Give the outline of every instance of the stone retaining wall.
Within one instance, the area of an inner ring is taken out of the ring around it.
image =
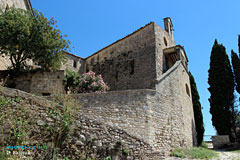
[[[50,72],[38,70],[37,71],[33,71],[29,72],[19,73],[13,77],[8,77],[8,74],[5,73],[9,71],[0,71],[0,79],[3,79],[4,85],[11,88],[15,88],[26,92],[38,95],[42,95],[44,96],[53,94],[55,92],[60,93],[64,93],[64,87],[63,83],[64,77],[64,71],[62,70],[54,71]]]
[[[163,159],[166,155],[164,150],[155,151],[150,144],[139,138],[133,135],[128,133],[120,128],[101,123],[97,120],[87,116],[84,112],[79,111],[73,126],[74,130],[71,132],[71,136],[66,139],[63,150],[62,150],[61,154],[67,157],[80,159],[80,157],[83,152],[89,146],[88,150],[92,156],[92,154],[96,155],[97,159],[102,160],[107,156],[111,156],[114,158],[123,160],[130,159],[128,160],[137,159]],[[40,137],[44,135],[40,133],[44,131],[40,129],[47,123],[52,123],[53,120],[48,116],[48,108],[57,104],[37,96],[35,96],[20,90],[0,87],[0,95],[3,96],[15,98],[20,97],[25,101],[29,103],[29,114],[34,115],[34,121],[31,122],[32,126],[35,130],[32,131],[29,138],[35,137],[33,141],[28,142],[29,145],[42,145],[50,143],[46,138]],[[47,154],[42,150],[39,154],[37,149],[34,154],[30,155],[30,159],[36,157]],[[7,129],[3,130],[6,132],[4,137],[8,137],[10,135]],[[122,152],[128,153],[124,157]],[[117,144],[120,144],[120,147],[116,147]]]
[[[128,133],[137,137],[150,144],[155,151],[164,150],[168,153],[172,148],[183,147],[190,147],[196,144],[195,134],[195,125],[192,104],[191,95],[186,92],[186,85],[189,85],[188,74],[180,60],[176,64],[157,81],[157,90],[149,90],[145,89],[141,90],[137,90],[115,91],[101,94],[93,93],[75,95],[75,98],[83,105],[82,112],[90,118],[111,126],[120,128]]]

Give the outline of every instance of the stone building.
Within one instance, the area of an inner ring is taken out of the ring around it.
[[[66,52],[64,54],[67,59],[66,63],[62,66],[61,70],[69,69],[81,73],[92,71],[102,75],[103,79],[111,88],[111,92],[98,94],[94,93],[74,95],[79,101],[83,107],[80,113],[92,120],[97,121],[105,125],[118,128],[152,147],[152,152],[156,152],[163,151],[167,153],[173,148],[182,147],[189,147],[196,144],[195,122],[194,118],[188,69],[188,59],[184,47],[175,43],[173,33],[173,25],[171,19],[168,17],[164,19],[164,29],[152,22],[139,29],[125,37],[109,45],[86,58],[82,58],[73,54]],[[8,0],[0,1],[0,6],[6,8],[9,6],[21,7],[27,9],[31,6],[30,1]],[[29,84],[31,86],[47,87],[47,85],[40,85],[41,82],[47,83],[47,78],[48,74],[44,74],[44,81],[39,81],[35,85]],[[60,76],[56,77],[52,76],[55,81],[61,81]],[[119,136],[115,136],[116,141],[123,140]],[[132,148],[136,144],[128,144],[128,148]],[[99,141],[106,142],[98,136]],[[41,95],[48,94],[45,90]],[[36,76],[34,81],[38,81]],[[136,149],[136,154],[140,153]],[[135,153],[135,149],[131,150]]]
[[[164,30],[154,22],[148,24],[129,35],[117,41],[86,58],[83,60],[84,71],[87,72],[91,70],[102,75],[104,80],[110,87],[112,92],[100,94],[93,93],[75,95],[83,105],[83,113],[92,119],[111,126],[120,128],[128,133],[137,137],[152,146],[154,151],[169,151],[173,148],[180,147],[188,147],[196,144],[195,122],[194,118],[188,69],[188,59],[184,47],[175,43],[173,35],[173,25],[171,19],[168,17],[164,19]]]
[[[65,69],[80,73],[84,73],[84,65],[85,59],[78,56],[65,51],[63,54],[66,58],[65,62],[60,69],[61,70],[67,70]]]

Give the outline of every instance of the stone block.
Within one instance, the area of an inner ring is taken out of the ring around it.
[[[213,147],[216,149],[219,149],[230,143],[230,140],[228,135],[221,135],[217,136],[212,136]]]

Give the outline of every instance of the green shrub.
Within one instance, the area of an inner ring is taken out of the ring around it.
[[[200,147],[204,148],[208,148],[208,145],[204,142],[202,142],[200,146]]]
[[[201,159],[210,159],[214,157],[216,157],[219,155],[216,152],[209,149],[204,148],[200,147],[192,147],[194,148],[186,149],[182,149],[182,148],[174,150],[175,151],[172,151],[170,155],[173,156],[182,158]]]
[[[73,92],[77,88],[79,84],[79,80],[80,76],[77,72],[73,72],[73,71],[66,70],[66,73],[64,79],[64,84],[65,90],[66,92],[70,91]]]
[[[232,151],[235,152],[240,153],[240,150],[234,150],[236,151]]]
[[[36,145],[37,141],[39,143],[37,145],[45,145],[49,142],[52,142],[48,146],[48,150],[36,150],[37,154],[32,156],[42,155],[40,156],[44,159],[52,159],[61,158],[61,150],[63,145],[66,141],[66,138],[70,135],[73,128],[74,119],[80,106],[76,105],[73,99],[70,95],[66,96],[62,95],[58,95],[54,97],[56,102],[61,102],[63,107],[59,107],[58,103],[54,103],[50,106],[45,106],[43,114],[38,114],[38,112],[31,110],[34,108],[28,103],[32,100],[28,99],[23,99],[19,97],[15,98],[11,98],[0,96],[0,127],[0,135],[6,135],[4,136],[0,136],[0,142],[1,146],[7,146]],[[7,150],[3,147],[0,154],[0,159],[5,159],[6,156],[12,157],[12,155],[6,155]],[[21,155],[16,155],[16,157],[22,159]],[[49,123],[44,119],[46,118],[51,121]],[[39,159],[39,157],[33,157],[36,159]],[[44,117],[41,116],[44,115]]]
[[[186,154],[190,156],[190,158],[194,158],[205,159],[209,159],[217,156],[217,153],[216,152],[205,148],[199,147],[198,148],[194,147],[195,148],[188,149],[186,152]]]
[[[171,152],[170,156],[172,156],[182,158],[186,158],[186,156],[183,149],[179,148]]]
[[[110,158],[109,156],[104,159],[105,160],[111,160],[111,156]]]

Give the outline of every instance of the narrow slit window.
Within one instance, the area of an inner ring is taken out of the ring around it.
[[[186,86],[186,92],[189,97],[190,97],[190,90],[187,84],[185,84]]]
[[[73,63],[73,67],[76,68],[77,68],[77,61],[74,60]]]

